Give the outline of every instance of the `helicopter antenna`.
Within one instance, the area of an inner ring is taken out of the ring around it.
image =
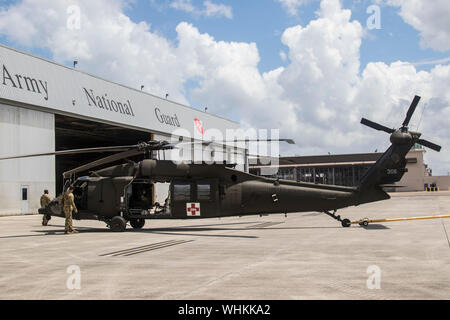
[[[426,108],[427,108],[428,104],[427,103],[424,105],[424,109],[423,107],[422,112],[417,126],[416,131],[418,131],[421,123],[422,118]]]

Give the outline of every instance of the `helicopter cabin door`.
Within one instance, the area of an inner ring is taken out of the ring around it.
[[[174,181],[171,186],[172,212],[172,216],[178,218],[200,218],[213,217],[217,215],[218,202],[218,184],[216,179],[207,179],[205,180],[197,180],[181,181],[183,180]]]

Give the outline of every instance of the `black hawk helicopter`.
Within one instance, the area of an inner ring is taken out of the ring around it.
[[[405,156],[416,143],[439,152],[441,147],[426,140],[420,139],[421,133],[408,131],[408,125],[420,99],[416,95],[408,110],[405,120],[399,129],[392,129],[363,118],[361,123],[374,129],[389,133],[391,145],[375,164],[370,167],[356,187],[349,187],[309,183],[267,178],[243,172],[223,164],[199,164],[177,163],[167,160],[146,159],[136,162],[129,160],[125,163],[94,171],[88,176],[79,177],[72,183],[78,214],[73,215],[73,219],[92,219],[105,221],[112,231],[125,231],[128,220],[133,228],[138,229],[143,227],[147,219],[191,219],[313,211],[322,212],[341,222],[343,227],[350,227],[350,221],[335,214],[338,209],[391,198],[382,188],[399,181],[407,170]],[[111,155],[63,173],[64,178],[68,178],[79,172],[83,172],[102,165],[140,155],[149,155],[158,150],[166,150],[176,148],[177,144],[153,140],[134,145],[70,150],[47,153],[0,158],[2,160],[26,157],[98,152],[118,152]],[[169,183],[169,194],[163,206],[150,198],[156,183]],[[38,210],[41,215],[65,217],[57,198],[46,207]],[[278,139],[290,143],[294,142],[289,139]]]

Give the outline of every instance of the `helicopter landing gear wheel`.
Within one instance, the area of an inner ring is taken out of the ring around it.
[[[341,221],[342,227],[350,227],[351,223],[352,222],[348,219],[345,219]]]
[[[341,222],[342,227],[350,227],[351,225],[351,221],[348,219],[341,219],[341,217],[340,215],[336,215],[336,210],[334,210],[333,213],[332,213],[328,211],[322,211],[326,214],[332,218],[340,222]]]
[[[145,224],[145,219],[131,219],[130,222],[131,226],[135,229],[141,229]]]
[[[116,232],[124,232],[126,228],[127,221],[122,217],[120,216],[116,216],[112,218],[109,223],[109,228],[110,226],[111,231]]]

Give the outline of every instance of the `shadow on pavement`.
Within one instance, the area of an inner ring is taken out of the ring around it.
[[[385,226],[381,224],[370,224],[367,226],[363,226],[361,227],[367,230],[383,230],[390,229],[390,228]]]
[[[301,230],[324,229],[344,229],[340,226],[310,226],[288,227],[257,227],[262,221],[250,221],[246,222],[226,223],[205,224],[201,224],[185,226],[181,226],[153,228],[137,229],[135,230],[128,227],[124,233],[145,233],[183,235],[195,236],[218,237],[243,238],[258,238],[257,236],[251,235],[239,235],[201,234],[205,232],[218,231],[244,231],[267,230]],[[45,227],[47,229],[39,230],[32,230],[31,232],[38,234],[0,236],[0,239],[15,238],[33,237],[53,235],[57,235],[70,236],[64,234],[64,225],[53,225]],[[77,231],[81,234],[86,233],[113,233],[106,227],[80,227],[74,226]],[[362,228],[369,230],[380,230],[389,229],[388,227],[378,224],[371,224],[368,226]],[[225,226],[238,226],[240,225],[250,225],[246,227],[228,228]],[[270,224],[270,221],[265,222]]]

